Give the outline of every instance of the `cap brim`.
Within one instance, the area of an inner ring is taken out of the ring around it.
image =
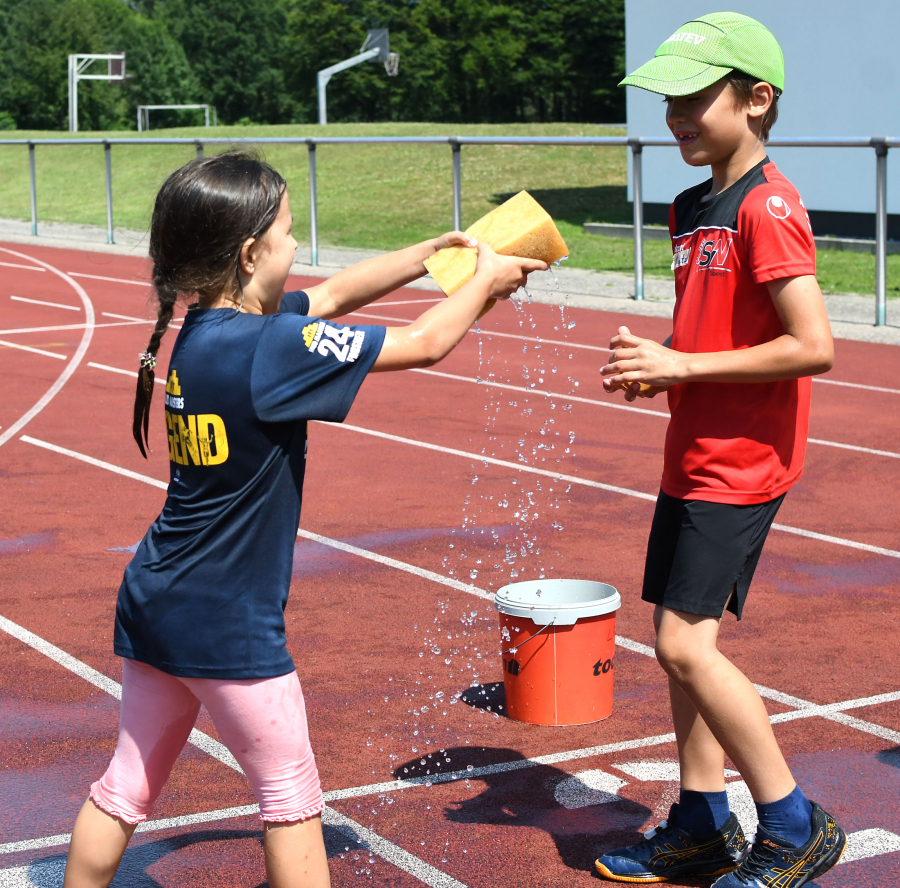
[[[672,96],[685,96],[699,91],[715,83],[734,69],[729,67],[714,66],[678,56],[665,55],[654,58],[623,79],[618,86],[635,86],[658,94]]]

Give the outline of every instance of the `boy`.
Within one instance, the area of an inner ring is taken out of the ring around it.
[[[668,123],[689,166],[711,166],[712,179],[678,195],[670,211],[677,298],[671,337],[662,345],[633,335],[623,326],[611,342],[612,356],[602,371],[607,392],[624,386],[629,401],[667,391],[670,409],[661,488],[649,539],[642,598],[654,603],[657,659],[667,674],[681,770],[681,798],[668,817],[639,844],[603,855],[595,864],[602,877],[625,882],[669,881],[674,878],[719,875],[718,888],[799,888],[831,868],[842,855],[847,839],[832,817],[805,797],[794,781],[775,740],[763,702],[749,680],[716,649],[718,626],[726,608],[739,617],[767,533],[786,493],[801,475],[807,437],[811,376],[832,368],[833,348],[827,315],[815,276],[815,249],[808,218],[798,193],[766,157],[765,145],[784,83],[783,55],[773,35],[756,20],[733,13],[716,13],[687,23],[662,45],[652,60],[621,82],[664,95]],[[744,778],[756,803],[760,828],[751,850],[729,806],[723,779],[726,753]]]

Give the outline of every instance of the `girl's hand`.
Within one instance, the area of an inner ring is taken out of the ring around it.
[[[623,325],[610,342],[611,355],[609,361],[600,371],[603,376],[604,389],[609,393],[626,384],[626,401],[632,401],[637,397],[652,397],[674,385],[685,381],[684,355],[654,341],[635,336]],[[628,385],[637,382],[647,384],[651,388],[640,392],[634,390],[638,387]]]
[[[550,265],[543,261],[512,256],[499,255],[484,242],[478,244],[478,255],[476,269],[476,277],[489,278],[489,298],[498,299],[506,299],[526,283],[528,275],[534,271],[547,271]]]
[[[450,246],[460,246],[473,248],[477,246],[477,240],[464,232],[458,231],[452,231],[446,233],[434,240],[434,251],[436,252]]]

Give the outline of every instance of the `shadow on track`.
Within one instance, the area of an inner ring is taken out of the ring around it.
[[[536,829],[545,831],[554,841],[562,865],[576,871],[593,872],[593,862],[602,852],[639,840],[638,830],[652,812],[645,806],[627,799],[595,792],[584,786],[584,799],[599,802],[578,807],[568,807],[557,799],[572,798],[573,783],[577,789],[578,777],[555,766],[515,766],[520,762],[525,765],[526,758],[513,749],[466,746],[446,749],[442,755],[434,753],[423,761],[421,757],[399,765],[393,773],[398,777],[418,777],[487,766],[514,763],[509,768],[460,780],[460,800],[445,808],[445,816],[450,822]],[[527,851],[533,840],[526,830],[519,839],[511,835],[507,847],[514,853],[517,841]],[[473,700],[487,700],[474,687]]]
[[[262,870],[262,830],[238,829],[209,829],[169,836],[149,841],[140,842],[141,834],[137,836],[138,841],[128,848],[110,888],[162,888],[162,884],[149,874],[150,870],[168,855],[189,848],[208,843],[207,854],[214,860],[223,850],[216,848],[215,843],[246,839],[252,839],[259,843],[259,865]],[[57,854],[34,862],[27,866],[26,880],[20,884],[42,888],[61,888],[66,864],[66,854]],[[366,846],[360,843],[352,831],[346,828],[323,825],[323,831],[328,859],[341,856],[349,851],[366,850]],[[254,888],[265,888],[268,883],[264,881]],[[172,883],[166,878],[166,884]]]

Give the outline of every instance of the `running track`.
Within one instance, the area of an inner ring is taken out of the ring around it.
[[[668,321],[584,310],[497,307],[451,357],[431,371],[371,377],[343,426],[314,425],[288,621],[289,642],[304,686],[314,747],[329,802],[326,831],[334,885],[526,887],[590,883],[592,859],[664,817],[678,785],[663,675],[653,660],[649,609],[638,601],[643,554],[660,469],[666,414],[663,402],[642,402],[638,410],[602,393],[598,372],[610,334],[623,322],[642,334],[664,337]],[[0,517],[0,886],[60,886],[69,829],[90,783],[104,770],[115,744],[120,667],[110,648],[116,590],[129,553],[162,505],[168,470],[162,407],[153,414],[150,461],[143,461],[129,434],[134,370],[150,331],[146,261],[94,253],[14,246],[0,248],[0,471],[4,505]],[[818,881],[821,886],[890,885],[900,872],[900,684],[896,589],[900,575],[897,491],[900,463],[900,349],[839,340],[835,370],[815,386],[807,470],[778,515],[740,628],[726,618],[722,646],[760,686],[793,771],[810,796],[832,810],[852,836],[846,862]],[[496,617],[486,599],[512,576],[535,578],[541,573],[609,581],[622,592],[614,717],[597,725],[538,729],[503,716]],[[265,882],[253,796],[203,714],[147,828],[136,836],[114,886],[256,886]],[[425,308],[434,294],[405,289],[358,313],[357,323],[403,323]],[[734,806],[751,833],[754,809],[737,775],[728,780]],[[160,358],[163,369],[175,334],[168,334]]]

